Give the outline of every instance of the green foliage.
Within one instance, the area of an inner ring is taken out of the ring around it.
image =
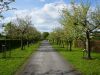
[[[59,28],[55,28],[53,32],[51,32],[48,38],[50,41],[59,45],[62,47],[64,47],[64,45],[68,42],[68,38],[66,37],[66,33],[64,32],[67,32],[62,29],[64,28],[57,27]]]
[[[23,50],[24,44],[24,40],[27,40],[27,44],[29,47],[29,40],[37,41],[40,40],[41,36],[40,38],[41,35],[39,31],[36,31],[38,30],[34,27],[32,25],[31,17],[27,16],[24,17],[26,18],[19,18],[19,16],[16,20],[16,22],[10,22],[5,25],[5,31],[6,37],[9,37],[9,39],[20,39],[21,41],[21,50]]]
[[[6,24],[5,23],[5,27],[4,31],[6,32],[3,32],[7,35],[6,36],[12,39],[13,39],[16,38],[14,39],[18,38],[18,33],[19,35],[17,28],[18,27],[11,22],[10,22]]]
[[[12,22],[7,23],[5,26],[5,33],[9,38],[14,39],[23,39],[21,38],[29,40],[35,39],[33,40],[37,39],[37,41],[40,37],[40,33],[39,30],[38,32],[36,28],[32,26],[32,23],[30,17],[26,16],[28,17],[24,19],[20,18],[17,18],[17,19],[16,23]]]
[[[60,19],[60,23],[63,27],[62,31],[63,33],[58,32],[61,30],[58,28],[58,31],[55,32],[55,30],[52,32],[50,36],[52,40],[53,38],[53,41],[55,37],[56,41],[60,40],[61,42],[63,41],[59,38],[63,38],[67,41],[64,41],[68,43],[66,44],[70,46],[70,52],[71,50],[72,44],[74,40],[80,39],[84,42],[85,40],[86,44],[86,49],[88,52],[88,58],[92,58],[91,57],[90,53],[91,55],[90,40],[90,36],[91,32],[93,32],[95,30],[100,29],[100,8],[96,7],[95,6],[95,11],[90,9],[92,8],[90,7],[92,7],[90,3],[90,0],[86,0],[86,1],[81,0],[77,1],[79,2],[79,5],[76,5],[76,1],[74,0],[72,0],[71,3],[70,2],[72,8],[70,9],[64,8],[62,11],[61,17]]]
[[[43,39],[45,39],[49,36],[49,32],[43,32],[42,35]]]
[[[92,33],[92,39],[96,40],[100,40],[100,31],[96,31]]]

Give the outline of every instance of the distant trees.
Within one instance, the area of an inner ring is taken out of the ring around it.
[[[62,47],[64,47],[64,44],[65,38],[63,29],[58,27],[59,28],[55,28],[53,32],[51,32],[48,38],[51,42],[55,43]]]
[[[36,28],[32,26],[31,18],[27,16],[28,17],[23,18],[25,19],[21,18],[17,18],[15,22],[10,22],[5,25],[5,32],[8,37],[14,39],[20,39],[21,41],[21,50],[23,50],[23,44],[24,40],[27,40],[27,44],[29,47],[29,40],[39,40],[41,35],[39,31],[38,32]]]
[[[74,0],[72,1],[71,2],[71,9],[64,8],[62,11],[60,22],[63,27],[63,30],[64,34],[61,34],[59,35],[59,32],[56,32],[58,34],[58,37],[59,37],[63,38],[65,36],[65,40],[66,39],[69,46],[70,46],[70,50],[71,52],[71,48],[74,40],[79,39],[83,40],[84,41],[85,39],[86,45],[86,49],[88,53],[88,56],[86,56],[90,59],[91,59],[91,55],[90,40],[90,34],[96,30],[100,29],[100,6],[95,7],[94,11],[92,8],[91,10],[91,5],[89,1],[90,0],[85,1],[79,0],[79,5],[76,5],[75,0]],[[54,33],[55,31],[51,33],[50,38],[52,34],[52,38],[54,35],[55,37],[56,39],[57,37],[57,36],[55,36]],[[59,31],[59,29],[57,30]],[[60,36],[62,36],[64,36],[62,37]],[[59,40],[61,40],[60,38]]]
[[[100,40],[100,31],[95,31],[94,33],[93,31],[92,38],[95,40]]]
[[[72,51],[72,48],[74,37],[71,36],[70,38],[69,34],[67,34],[66,30],[63,28],[58,28],[60,27],[56,28],[55,28],[53,32],[51,32],[48,38],[52,43],[55,43],[61,47],[65,47],[66,44],[67,50]],[[73,34],[73,33],[72,32],[72,34]]]
[[[43,32],[42,34],[42,38],[45,39],[48,37],[49,33],[50,32]]]

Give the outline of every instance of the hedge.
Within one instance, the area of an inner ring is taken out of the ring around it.
[[[0,53],[2,50],[2,45],[6,45],[7,50],[9,50],[17,48],[21,46],[21,40],[0,40]],[[27,40],[24,40],[23,43],[23,45],[26,45],[27,44]]]

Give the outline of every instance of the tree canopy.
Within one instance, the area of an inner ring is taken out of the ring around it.
[[[69,42],[70,49],[71,51],[71,46],[74,40],[80,39],[84,42],[85,39],[86,45],[86,49],[88,53],[88,56],[86,57],[91,58],[90,52],[91,54],[90,41],[90,34],[96,30],[100,29],[100,6],[97,5],[93,10],[90,2],[90,0],[88,0],[84,2],[83,0],[79,0],[79,4],[77,5],[76,6],[77,2],[76,4],[75,0],[72,0],[70,4],[71,5],[71,9],[68,9],[67,7],[63,9],[61,14],[60,23],[63,27],[63,34],[59,32],[61,29],[58,28],[58,31],[57,30],[55,35],[55,31],[52,32],[50,36],[52,39],[56,38],[56,40],[61,37],[62,39],[65,35],[65,40],[66,38],[67,42]],[[61,40],[60,38],[59,40]],[[56,36],[57,35],[59,36]]]

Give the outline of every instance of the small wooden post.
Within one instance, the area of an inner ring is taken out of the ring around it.
[[[2,54],[3,52],[2,57],[2,58],[6,58],[6,45],[2,45]]]

